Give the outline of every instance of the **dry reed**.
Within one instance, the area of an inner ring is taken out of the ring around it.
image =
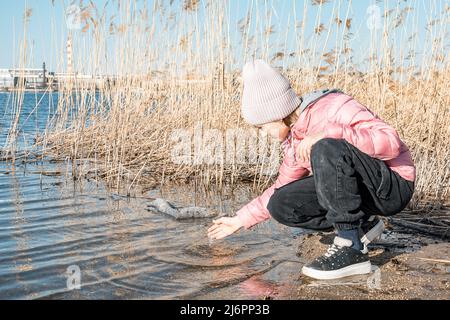
[[[398,7],[387,13],[377,37],[372,36],[370,48],[365,49],[364,71],[359,71],[350,44],[353,26],[346,1],[335,1],[332,6],[326,1],[312,1],[317,10],[312,35],[307,34],[305,25],[311,8],[305,4],[299,9],[295,3],[291,12],[304,10],[303,21],[297,21],[291,15],[289,28],[283,31],[273,23],[275,12],[273,8],[249,0],[246,14],[237,25],[232,25],[230,8],[223,1],[183,1],[181,11],[175,2],[167,6],[161,1],[154,1],[152,8],[140,7],[136,1],[119,1],[118,13],[109,19],[93,8],[83,11],[83,28],[74,40],[78,58],[74,61],[78,70],[94,73],[111,66],[119,76],[115,82],[96,91],[95,85],[83,83],[76,77],[60,86],[58,117],[52,120],[52,126],[36,143],[45,149],[45,156],[61,159],[72,159],[75,177],[99,177],[115,188],[142,186],[146,189],[169,181],[193,183],[206,188],[252,180],[258,190],[266,187],[274,177],[261,175],[261,164],[220,163],[191,165],[175,164],[170,156],[174,143],[170,138],[174,129],[192,130],[199,121],[206,128],[214,128],[222,132],[235,127],[247,128],[240,117],[240,101],[241,87],[239,75],[241,62],[257,56],[279,64],[299,94],[322,87],[338,87],[353,96],[395,127],[412,151],[417,170],[417,183],[412,208],[438,208],[449,203],[449,127],[449,61],[445,39],[449,16],[448,8],[430,25],[422,56],[405,50],[417,46],[417,38],[413,37],[415,25],[405,26],[400,43],[396,43],[389,34],[402,26],[408,17],[418,13]],[[322,22],[321,9],[334,10],[330,20]],[[86,167],[76,164],[87,158],[92,166]],[[95,110],[89,99],[100,100]],[[292,36],[296,44],[294,50],[288,44]],[[74,107],[77,111],[75,116],[70,112]],[[106,48],[113,42],[113,50]]]

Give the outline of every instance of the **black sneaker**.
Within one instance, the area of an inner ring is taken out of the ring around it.
[[[333,245],[330,246],[325,254],[302,268],[302,273],[307,276],[316,279],[324,280],[335,279],[354,275],[367,274],[371,272],[371,264],[367,255],[358,250],[352,248],[352,242],[353,241],[336,236]]]
[[[381,236],[385,228],[383,221],[381,220],[376,216],[371,216],[368,220],[361,225],[362,234],[361,239],[361,243],[363,244],[363,248],[362,252],[367,254],[368,250],[368,244],[376,239]]]

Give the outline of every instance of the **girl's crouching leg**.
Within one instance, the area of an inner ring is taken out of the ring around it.
[[[315,190],[313,177],[308,177],[293,182],[275,190],[268,203],[267,208],[272,217],[278,222],[287,226],[305,228],[315,230],[327,230],[332,228],[332,224],[326,220],[326,210],[321,207],[318,202]]]

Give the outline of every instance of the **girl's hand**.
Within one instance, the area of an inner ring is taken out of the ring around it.
[[[324,138],[325,137],[325,133],[323,131],[307,136],[298,144],[296,152],[298,158],[301,162],[310,163],[310,157],[312,146],[318,141]]]
[[[208,237],[211,239],[221,239],[226,237],[234,233],[239,230],[243,226],[240,220],[237,216],[232,217],[223,217],[213,221],[214,224],[208,230]]]

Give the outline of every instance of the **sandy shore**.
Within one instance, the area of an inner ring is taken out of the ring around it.
[[[450,299],[450,244],[437,239],[424,237],[405,230],[395,229],[391,226],[376,243],[372,244],[372,249],[370,253],[372,264],[376,266],[370,276],[364,276],[348,278],[336,281],[313,281],[301,275],[299,279],[300,284],[292,298],[301,299]],[[324,252],[333,239],[334,234],[313,234],[298,238],[298,246],[297,255],[306,260],[311,259]]]

